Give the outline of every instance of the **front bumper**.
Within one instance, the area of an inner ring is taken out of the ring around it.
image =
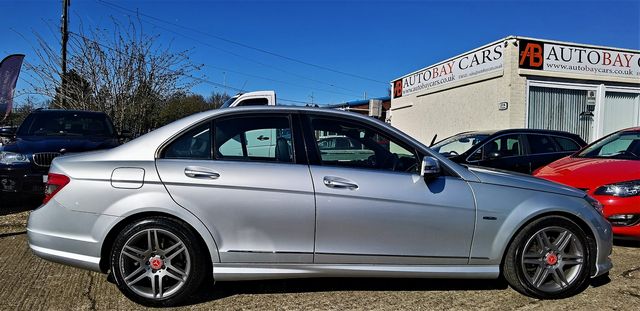
[[[593,197],[604,205],[603,213],[607,218],[613,215],[622,214],[640,214],[640,196],[628,197],[621,197],[597,195]],[[628,226],[621,226],[617,225],[613,226],[613,233],[615,238],[630,239],[636,239],[640,240],[640,222],[636,222]]]
[[[47,169],[34,169],[27,165],[2,165],[0,168],[0,192],[24,193],[33,194],[43,194],[45,183],[43,177],[47,175],[48,171]]]
[[[589,222],[592,227],[597,249],[594,268],[592,272],[592,277],[598,277],[608,272],[613,266],[612,262],[609,256],[612,254],[613,248],[613,233],[611,225],[603,216],[596,212],[592,212],[589,217]]]
[[[118,217],[84,212],[73,211],[60,205],[56,200],[52,199],[46,204],[31,212],[28,220],[27,231],[29,246],[36,256],[55,262],[100,272],[100,259],[102,243],[110,227],[117,221]]]

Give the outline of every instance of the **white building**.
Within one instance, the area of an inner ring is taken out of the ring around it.
[[[640,51],[511,36],[502,39],[420,70],[411,73],[392,81],[391,124],[426,143],[430,142],[435,134],[441,139],[463,131],[514,128],[533,128],[563,130],[578,134],[589,142],[622,128],[640,125]]]

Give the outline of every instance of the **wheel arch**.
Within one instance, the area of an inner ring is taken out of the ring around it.
[[[124,227],[136,221],[147,218],[154,217],[161,217],[169,219],[178,223],[192,231],[192,232],[197,238],[197,243],[210,254],[210,260],[206,261],[208,271],[212,272],[212,266],[214,262],[219,262],[219,258],[217,246],[212,237],[207,241],[201,232],[196,229],[191,223],[182,219],[175,215],[159,211],[145,211],[129,215],[117,222],[109,231],[103,240],[100,252],[100,258],[99,265],[100,269],[103,273],[107,273],[110,267],[110,254],[116,238]]]

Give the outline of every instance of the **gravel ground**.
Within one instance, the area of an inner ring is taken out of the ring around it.
[[[615,266],[610,274],[611,282],[597,287],[592,286],[579,295],[567,299],[552,301],[542,301],[522,296],[498,281],[397,279],[319,279],[237,282],[225,282],[204,286],[200,293],[190,299],[182,308],[190,310],[273,310],[306,310],[311,309],[334,310],[426,310],[441,309],[464,310],[503,310],[507,309],[528,310],[637,310],[640,303],[640,243],[627,243],[616,245],[612,257]],[[36,257],[29,251],[24,227],[29,211],[38,203],[19,200],[10,201],[0,197],[0,310],[124,310],[145,309],[125,298],[104,275],[48,262]]]

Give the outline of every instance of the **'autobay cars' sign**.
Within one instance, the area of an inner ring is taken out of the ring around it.
[[[397,98],[417,92],[422,91],[471,78],[478,75],[503,70],[503,42],[487,46],[463,55],[440,63],[415,72],[393,82],[393,98]]]
[[[640,78],[640,53],[628,51],[621,51],[606,49],[592,48],[545,42],[529,40],[519,40],[519,68],[547,71],[590,75],[600,77],[606,76],[613,77],[636,78]]]

